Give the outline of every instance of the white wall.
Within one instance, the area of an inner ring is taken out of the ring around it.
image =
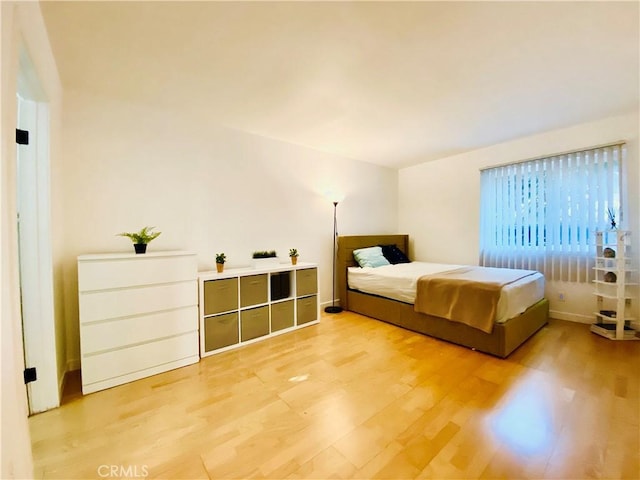
[[[64,286],[66,299],[68,356],[76,368],[79,357],[76,255],[99,252],[132,251],[131,240],[114,235],[123,231],[136,231],[147,224],[164,233],[149,245],[149,250],[188,249],[198,253],[199,270],[213,270],[215,253],[226,252],[228,267],[248,265],[254,250],[275,249],[283,261],[288,261],[288,249],[294,247],[300,251],[300,260],[320,263],[321,302],[330,302],[333,205],[322,193],[329,188],[342,192],[346,199],[338,206],[339,233],[395,233],[397,208],[397,171],[341,158],[309,149],[213,125],[208,120],[206,111],[187,108],[170,111],[67,90],[64,103],[64,162],[62,166],[65,237],[64,264]]]
[[[1,452],[0,478],[33,478],[33,468],[27,418],[26,390],[22,378],[22,371],[24,367],[20,319],[20,308],[16,214],[16,170],[15,166],[16,150],[15,144],[17,75],[19,70],[19,52],[22,47],[26,49],[34,65],[49,106],[51,116],[50,147],[50,164],[53,170],[56,166],[60,134],[61,85],[38,2],[1,2],[2,45],[1,68],[2,75],[1,90],[2,117],[1,133],[2,137],[0,198],[1,224],[0,248],[1,252],[0,289],[2,293],[1,310],[2,371]],[[64,346],[64,328],[58,328],[63,322],[61,311],[60,291],[56,291],[56,345]],[[65,367],[64,350],[56,350],[58,373],[63,372]]]
[[[434,161],[403,169],[399,173],[399,230],[411,235],[414,257],[419,260],[471,264],[477,264],[479,259],[480,168],[627,139],[628,151],[628,174],[629,198],[627,224],[623,226],[634,233],[634,252],[640,252],[640,243],[638,225],[640,218],[639,193],[640,179],[638,153],[638,112],[631,114],[545,133]],[[595,310],[595,299],[591,285],[575,284],[559,282],[547,282],[547,294],[554,317],[578,321],[593,322],[591,312]],[[565,293],[566,302],[560,302],[557,295],[561,292]]]

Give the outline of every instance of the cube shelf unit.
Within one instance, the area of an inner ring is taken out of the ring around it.
[[[78,256],[78,274],[82,391],[87,394],[198,362],[197,262],[195,253],[182,251],[164,251],[143,254],[123,253],[85,255]]]
[[[295,265],[275,264],[251,268],[228,269],[221,273],[213,272],[201,272],[199,276],[200,356],[204,357],[318,323],[320,318],[318,288],[318,269],[315,263],[299,263]]]
[[[594,293],[597,299],[597,309],[594,313],[596,321],[591,327],[591,331],[604,337],[614,340],[639,340],[638,333],[630,324],[636,320],[629,315],[631,303],[635,296],[638,284],[634,281],[637,271],[632,267],[631,248],[631,232],[623,230],[596,231],[596,247]]]

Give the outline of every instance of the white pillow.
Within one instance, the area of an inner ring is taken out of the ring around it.
[[[386,259],[382,253],[382,248],[379,246],[373,246],[375,247],[370,247],[359,249],[353,251],[354,258],[360,267],[370,267],[374,268],[387,265],[390,265],[390,262]]]

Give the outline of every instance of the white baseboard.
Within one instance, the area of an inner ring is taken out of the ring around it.
[[[590,324],[594,323],[595,319],[594,316],[579,314],[550,310],[549,315],[551,318],[575,322],[577,323]]]
[[[325,307],[332,306],[333,304],[333,303],[330,299],[329,301],[323,302],[321,302],[320,306],[321,310],[324,310]],[[340,300],[338,299],[335,300],[335,305],[338,306],[340,306]]]
[[[595,316],[576,314],[569,313],[550,310],[549,315],[550,318],[569,321],[578,323],[587,324],[593,324],[596,320]],[[631,321],[630,324],[631,327],[636,330],[640,330],[640,321]]]

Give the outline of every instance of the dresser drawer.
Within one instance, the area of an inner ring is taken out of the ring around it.
[[[317,293],[317,268],[308,268],[306,269],[300,269],[296,271],[296,296],[302,296],[309,295]]]
[[[204,319],[205,352],[209,352],[217,349],[236,344],[239,342],[238,323],[238,312],[234,312]]]
[[[209,315],[238,309],[238,278],[228,278],[230,279],[213,280],[205,281],[203,286],[204,296],[204,315]]]
[[[305,324],[306,323],[317,320],[317,297],[315,295],[307,297],[297,299],[297,325]]]
[[[82,260],[78,262],[78,282],[81,292],[145,285],[165,283],[195,279],[197,268],[196,255],[157,256],[147,255],[140,255],[130,258],[123,258],[88,260]]]
[[[245,341],[269,334],[269,306],[260,307],[244,310],[241,313],[241,340]]]
[[[81,373],[83,386],[146,369],[195,356],[197,359],[198,351],[198,332],[192,332],[178,336],[131,347],[94,355],[82,353]]]
[[[118,289],[93,292],[81,292],[79,296],[79,304],[81,324],[102,320],[150,313],[173,309],[180,307],[197,305],[197,282],[193,280],[184,282],[126,289]]]
[[[260,304],[267,303],[268,299],[268,287],[267,289],[268,278],[267,274],[260,274],[258,275],[253,275],[240,277],[240,297],[241,307],[245,307]]]
[[[289,328],[294,326],[294,300],[282,301],[284,302],[273,303],[271,306],[271,331],[273,332]]]
[[[197,306],[190,306],[173,310],[111,320],[84,325],[81,331],[81,351],[85,354],[93,353],[138,344],[193,331],[197,332]]]

